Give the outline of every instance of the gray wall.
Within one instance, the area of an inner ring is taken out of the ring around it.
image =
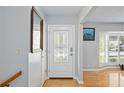
[[[76,26],[75,37],[75,41],[79,40],[78,39],[78,32],[77,34],[78,28],[78,21],[77,17],[69,16],[47,16],[47,26],[50,25],[75,25]],[[76,66],[75,64],[76,68],[76,77],[78,74],[78,42],[75,42],[75,60]]]
[[[31,6],[26,7],[22,6],[24,7],[0,7],[0,13],[1,11],[0,20],[0,43],[2,44],[0,47],[0,82],[4,81],[5,80],[9,77],[16,73],[16,72],[21,70],[22,72],[22,76],[16,80],[11,84],[12,88],[13,86],[20,87],[35,86],[39,86],[41,85],[41,70],[42,69],[41,66],[40,66],[42,61],[41,60],[39,57],[41,57],[41,53],[38,54],[40,55],[34,54],[33,53],[32,58],[35,57],[40,59],[32,59],[34,60],[29,59],[28,58],[30,50],[30,22]],[[40,7],[35,7],[42,17],[44,16]],[[34,63],[35,62],[40,62],[37,64],[37,63],[32,66],[30,64]],[[36,77],[36,73],[33,70],[33,74],[32,71],[34,68],[36,72],[39,72],[40,72],[40,73],[37,73],[37,75]],[[39,64],[40,68],[36,69],[38,65]],[[30,75],[28,74],[31,73]],[[30,62],[28,61],[30,60]],[[33,77],[30,77],[31,76]],[[30,82],[31,81],[33,82]]]
[[[2,38],[4,43],[3,46],[2,56],[3,58],[1,62],[0,63],[0,82],[1,82],[17,72],[21,70],[22,72],[22,76],[12,83],[11,86],[17,86],[15,87],[22,86],[28,86],[28,60],[29,44],[29,40],[30,22],[30,11],[31,7],[2,7],[3,13],[3,23],[1,20],[0,23],[2,22],[3,26],[3,36]]]
[[[0,62],[2,62],[3,56],[2,58],[3,48],[3,42],[4,44],[3,39],[3,14],[4,12],[2,8],[0,8],[1,13],[0,16],[0,22],[1,20],[0,25]]]
[[[95,28],[95,41],[84,41],[83,44],[83,68],[86,69],[98,68],[99,66],[99,32],[102,31],[120,31],[124,30],[123,28],[123,24],[116,24],[112,23],[114,24],[110,23],[84,23],[83,26],[86,27],[91,27]]]

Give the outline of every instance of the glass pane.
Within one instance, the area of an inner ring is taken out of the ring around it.
[[[117,36],[109,36],[109,49],[108,47],[109,53],[109,62],[117,62],[118,60],[118,41]]]
[[[100,36],[99,39],[99,61],[100,63],[104,63],[105,61],[105,33],[101,32],[99,36]]]
[[[68,32],[66,31],[63,31],[59,32],[54,32],[54,61],[55,63],[59,63],[68,62]]]
[[[119,42],[120,46],[119,49],[120,47],[120,62],[124,62],[124,36],[120,36],[120,44]]]

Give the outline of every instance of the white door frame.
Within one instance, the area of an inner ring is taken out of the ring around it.
[[[75,70],[75,62],[76,64],[75,59],[75,25],[48,25],[48,77],[49,79],[50,66],[49,61],[50,63],[50,47],[49,43],[50,39],[49,36],[50,38],[50,28],[53,27],[71,27],[73,29],[72,34],[73,35],[72,38],[73,36],[72,40],[74,41],[73,44],[73,57],[72,61],[74,62],[72,62],[73,68],[73,77],[71,78],[75,78],[76,77]]]

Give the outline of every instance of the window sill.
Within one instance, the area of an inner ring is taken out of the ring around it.
[[[102,63],[104,64],[100,63],[99,66],[100,67],[104,67],[108,66],[117,67],[119,63]]]

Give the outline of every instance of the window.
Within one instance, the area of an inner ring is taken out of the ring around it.
[[[124,32],[112,32],[114,33],[110,32],[108,33],[100,32],[99,37],[99,63],[111,63],[124,62]]]
[[[118,53],[119,55],[118,51],[119,53],[118,45],[119,39],[118,41],[118,36],[112,36],[114,35],[110,36],[109,35],[108,44],[108,57],[109,55],[108,59],[109,57],[108,61],[111,62],[117,62],[118,60],[118,55],[119,57]]]
[[[99,35],[100,38],[99,43],[99,47],[100,45],[99,50],[99,61],[100,63],[104,63],[105,61],[105,35],[102,31]]]
[[[120,62],[124,62],[124,36],[120,36],[119,39],[120,43],[119,41],[119,60]]]

